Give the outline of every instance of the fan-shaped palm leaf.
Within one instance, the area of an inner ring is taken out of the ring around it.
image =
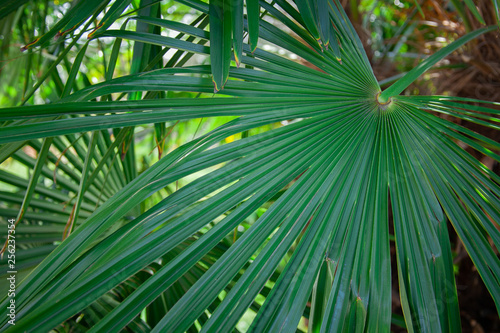
[[[211,57],[211,65],[172,66],[107,80],[77,91],[52,104],[1,109],[0,118],[7,123],[0,130],[0,138],[6,152],[15,151],[14,142],[60,136],[71,143],[78,132],[95,131],[74,144],[82,151],[71,167],[60,171],[67,177],[82,178],[80,185],[57,183],[76,194],[77,228],[28,275],[16,292],[17,323],[9,328],[7,315],[1,317],[2,331],[47,331],[82,311],[92,332],[118,332],[128,325],[133,330],[180,332],[199,329],[203,332],[231,332],[249,309],[256,313],[249,332],[294,332],[311,301],[310,332],[389,332],[391,320],[391,273],[389,223],[394,227],[401,301],[408,331],[453,332],[461,330],[447,225],[451,223],[466,248],[498,307],[500,305],[500,264],[496,252],[500,243],[500,178],[459,146],[464,144],[500,162],[500,144],[434,114],[442,113],[498,129],[498,111],[454,97],[399,96],[414,79],[457,47],[495,27],[479,29],[438,52],[382,93],[358,38],[338,1],[299,1],[295,6],[282,0],[258,3],[268,16],[259,20],[256,1],[248,1],[248,16],[242,17],[252,45],[241,45],[241,30],[235,23],[243,9],[226,0],[209,1],[182,0],[187,5],[210,17],[210,29],[149,17],[136,17],[142,23],[176,30],[183,35],[177,39],[156,33],[98,28],[91,38],[111,37],[181,50],[187,57],[194,53]],[[237,117],[177,148],[136,177],[126,159],[111,163],[116,147],[125,141],[129,126],[219,116]],[[111,101],[110,93],[173,91],[213,92],[214,88],[230,98],[188,98]],[[195,179],[147,209],[138,206],[159,191],[185,177]],[[256,37],[302,59],[302,64],[256,47]],[[225,238],[264,205],[267,210],[230,244]],[[32,205],[41,205],[45,190],[32,182],[28,185]],[[126,281],[152,265],[155,272],[128,289]],[[172,297],[157,313],[147,306],[168,294]],[[99,167],[111,173],[113,187],[105,187]],[[251,132],[260,127],[279,122],[287,124],[264,132]],[[118,164],[128,177],[125,182],[112,170]],[[221,140],[245,132],[241,139],[221,145]],[[242,67],[230,67],[231,48]],[[137,319],[144,308],[149,308],[147,324]],[[2,180],[23,187],[22,181],[6,175]],[[30,233],[29,225],[19,224],[19,233]],[[100,315],[91,316],[96,306],[101,306]],[[54,200],[64,197],[64,193],[53,192]],[[93,213],[88,203],[100,203]],[[8,199],[19,203],[22,197],[14,196]],[[108,128],[115,128],[113,139],[109,135]],[[121,294],[109,302],[110,294]],[[255,302],[264,294],[265,302]],[[6,309],[8,297],[0,305]]]

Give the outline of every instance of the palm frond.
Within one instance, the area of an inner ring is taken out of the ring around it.
[[[0,191],[0,199],[12,206],[30,207],[16,229],[22,249],[18,253],[27,275],[16,291],[16,326],[9,327],[7,315],[0,318],[0,331],[48,331],[61,325],[96,332],[142,331],[195,332],[233,331],[250,310],[253,318],[248,332],[295,332],[302,318],[308,316],[310,332],[389,332],[391,323],[391,291],[390,224],[394,230],[399,288],[404,318],[408,331],[452,332],[461,330],[448,227],[449,222],[462,241],[495,302],[500,307],[500,264],[497,253],[500,243],[500,178],[464,149],[465,145],[500,162],[500,143],[436,115],[443,114],[498,130],[498,110],[469,103],[478,101],[451,97],[399,95],[410,83],[457,47],[496,27],[484,27],[443,48],[382,92],[357,34],[338,1],[250,1],[244,2],[181,0],[196,18],[189,24],[163,19],[157,2],[140,1],[139,16],[125,18],[121,29],[109,29],[132,1],[114,2],[80,49],[56,103],[0,108],[0,158],[11,157],[34,172],[30,180],[0,170],[0,180],[16,189],[15,193]],[[156,124],[149,133],[158,143],[178,121],[231,117],[208,131],[173,148],[154,164],[139,173],[135,157],[137,134],[133,126]],[[74,83],[91,43],[111,37],[115,39],[103,82],[81,86]],[[96,8],[82,8],[83,1],[76,4],[59,23],[30,47],[41,45],[63,30],[71,30],[103,11],[109,1],[95,1]],[[123,42],[135,42],[130,73],[114,78],[120,47]],[[57,67],[80,37],[81,32],[50,66]],[[257,47],[257,41],[278,47],[282,52],[277,54]],[[171,98],[167,95],[194,92],[203,98]],[[33,158],[21,149],[29,145],[41,153]],[[189,62],[195,54],[211,65]],[[161,34],[163,28],[178,31],[174,37]],[[162,57],[175,48],[171,59],[164,66]],[[6,216],[15,213],[11,208],[0,208]],[[10,299],[5,297],[0,304],[4,312]],[[128,22],[136,22],[136,30],[128,29]]]

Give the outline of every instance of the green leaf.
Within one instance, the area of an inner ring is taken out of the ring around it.
[[[260,11],[259,0],[246,0],[247,9],[248,27],[249,43],[251,52],[254,53],[258,45],[259,31]]]
[[[295,1],[296,6],[299,10],[300,14],[304,21],[309,32],[316,40],[320,41],[320,36],[316,22],[318,22],[317,17],[318,14],[316,8],[315,1],[311,0],[306,0],[304,1]]]
[[[123,39],[132,40],[138,42],[146,43],[154,45],[165,46],[175,48],[181,50],[189,51],[197,53],[205,53],[205,54],[209,52],[208,47],[196,44],[170,37],[167,37],[149,33],[137,32],[118,30],[107,30],[99,34],[94,35],[93,38],[113,37]]]
[[[464,0],[465,3],[469,9],[479,22],[484,25],[485,23],[483,18],[479,12],[476,6],[472,0]],[[494,1],[496,0],[492,0]]]
[[[83,167],[82,172],[82,177],[80,181],[79,188],[77,194],[77,198],[64,232],[64,238],[71,234],[73,228],[76,220],[78,218],[83,197],[84,192],[88,186],[87,180],[91,170],[92,166],[92,161],[94,158],[95,150],[97,143],[97,136],[100,134],[97,132],[93,132],[88,146],[87,153]]]
[[[4,0],[0,6],[0,19],[2,19],[8,15],[22,7],[29,0]]]
[[[231,16],[232,28],[233,43],[234,57],[238,68],[242,59],[243,43],[243,31],[244,27],[243,14],[243,0],[232,0],[231,6],[231,10],[232,18]]]
[[[16,220],[16,225],[21,221],[29,206],[35,190],[35,187],[42,171],[42,169],[46,162],[47,155],[52,143],[53,138],[48,138],[43,141],[43,144],[40,150],[36,161],[36,165],[34,166],[33,173],[30,178],[29,182],[24,198],[23,202],[19,210]]]
[[[69,74],[68,78],[64,87],[64,90],[61,96],[63,98],[69,95],[72,89],[77,75],[80,69],[81,64],[85,55],[88,45],[88,43],[86,43],[79,52],[73,63],[73,65]]]
[[[38,46],[42,46],[52,39],[52,38],[62,36],[74,30],[87,20],[93,16],[97,16],[98,13],[103,10],[106,5],[111,1],[109,0],[91,0],[87,1],[79,1],[65,14],[63,18],[56,23],[50,30],[50,31],[38,38],[34,41],[24,46],[21,50],[26,50]]]
[[[328,259],[325,259],[316,278],[313,289],[311,305],[311,314],[309,318],[308,333],[319,333],[325,312],[325,310],[335,274],[335,268],[332,261]]]
[[[228,78],[231,58],[232,22],[233,11],[236,9],[232,7],[233,1],[231,0],[210,0],[209,4],[210,24],[210,50],[211,64],[214,88],[214,92],[217,92],[224,88],[224,86]]]
[[[91,38],[93,34],[97,34],[100,32],[104,31],[114,23],[120,16],[123,12],[130,4],[133,0],[124,0],[120,1],[115,1],[111,7],[106,13],[97,26],[93,31],[89,33],[88,38]]]

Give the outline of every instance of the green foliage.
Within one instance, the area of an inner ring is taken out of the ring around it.
[[[5,313],[0,318],[0,331],[64,331],[119,332],[126,327],[133,332],[233,332],[292,332],[306,329],[303,318],[307,318],[309,332],[388,332],[392,322],[402,326],[402,318],[391,314],[391,238],[395,243],[399,287],[405,325],[410,332],[460,332],[460,320],[448,225],[458,234],[495,302],[500,308],[500,262],[496,254],[500,244],[500,178],[465,150],[465,145],[500,162],[500,143],[436,115],[441,114],[499,130],[499,111],[480,101],[453,97],[400,95],[408,85],[452,51],[497,26],[479,29],[443,48],[382,92],[355,29],[337,0],[298,1],[294,4],[284,1],[181,0],[165,4],[144,0],[140,1],[94,1],[92,7],[76,1],[63,18],[35,42],[26,46],[31,55],[62,33],[70,33],[42,50],[53,50],[53,57],[40,67],[41,79],[23,94],[23,105],[0,108],[0,160],[15,161],[34,171],[25,177],[0,169],[0,181],[17,190],[0,190],[2,216],[17,216],[16,238],[19,276],[25,277],[16,292],[17,325],[9,327]],[[97,49],[103,51],[100,82],[93,82],[83,71]],[[31,103],[45,93],[39,89],[50,76],[51,103]],[[162,14],[177,6],[186,16]],[[0,305],[4,312],[10,299],[5,296]],[[276,54],[265,49],[272,44],[281,51]],[[4,258],[1,274],[8,272]],[[90,41],[79,40],[90,32]],[[158,149],[158,157],[146,154]]]

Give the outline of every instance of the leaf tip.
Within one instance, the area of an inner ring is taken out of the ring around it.
[[[87,36],[87,39],[89,39],[93,38],[95,33],[104,25],[104,22],[100,22],[95,28],[95,29],[90,32]]]
[[[20,51],[23,52],[34,46],[39,40],[39,38],[38,38],[33,41],[29,43],[22,47],[21,47]]]
[[[218,88],[216,83],[214,79],[212,77],[212,81],[214,86],[214,94],[218,92],[219,90],[219,88]]]
[[[72,31],[77,28],[78,25],[76,25],[74,26],[69,28],[69,29],[57,32],[55,36],[54,35],[54,39],[56,39]]]
[[[240,61],[236,52],[235,51],[234,55],[237,68],[241,67],[240,66]]]

